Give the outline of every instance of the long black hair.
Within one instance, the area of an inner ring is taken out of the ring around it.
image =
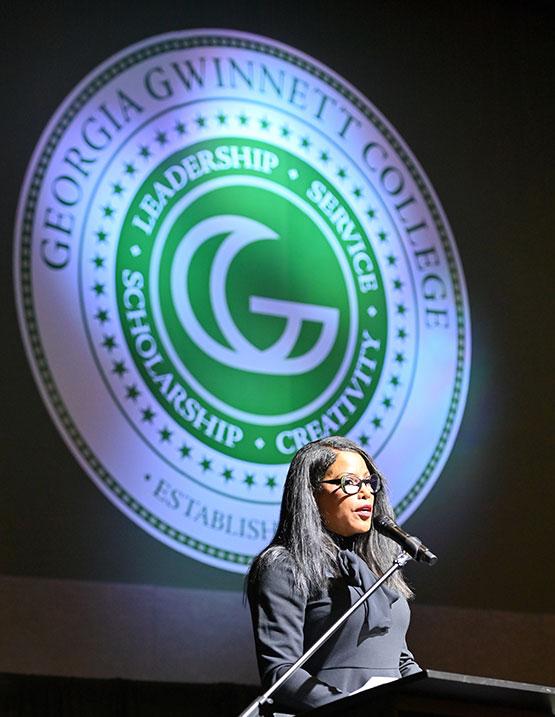
[[[260,571],[287,558],[292,569],[295,588],[304,594],[312,596],[325,589],[330,574],[337,574],[336,559],[338,546],[324,525],[316,500],[321,481],[329,468],[336,460],[338,450],[358,453],[366,464],[370,473],[380,473],[369,455],[359,446],[346,437],[331,436],[307,444],[298,451],[291,462],[285,482],[279,521],[275,535],[270,543],[254,560],[247,578],[247,584],[255,583]],[[379,577],[389,568],[400,549],[389,539],[372,529],[367,532],[355,535],[349,542],[351,549],[359,555]],[[381,475],[383,488],[374,496],[374,509],[376,514],[394,516],[388,497],[386,482]],[[398,570],[389,580],[389,586],[407,598],[414,595]]]

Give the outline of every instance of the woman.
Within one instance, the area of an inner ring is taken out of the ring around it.
[[[270,545],[255,559],[247,579],[247,593],[251,609],[258,663],[264,689],[268,689],[350,606],[388,569],[399,550],[393,542],[372,529],[373,514],[393,515],[381,477],[369,456],[351,440],[341,437],[328,437],[308,444],[299,450],[291,464],[286,478],[278,528]],[[296,713],[338,699],[361,687],[372,677],[401,677],[421,670],[406,647],[405,636],[409,621],[408,598],[413,597],[399,570],[361,606],[315,655],[278,689],[274,696],[277,709]]]

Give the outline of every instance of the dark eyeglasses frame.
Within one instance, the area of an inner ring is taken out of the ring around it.
[[[373,495],[377,494],[382,488],[382,480],[380,474],[373,474],[366,478],[360,479],[352,474],[345,474],[337,478],[320,481],[321,485],[325,483],[338,485],[347,495],[355,495],[360,491],[363,485],[367,486]],[[353,486],[350,491],[347,486]]]

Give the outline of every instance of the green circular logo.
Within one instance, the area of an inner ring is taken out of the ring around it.
[[[279,43],[243,33],[220,30],[177,33],[144,41],[112,58],[83,82],[60,108],[43,136],[32,161],[21,197],[16,243],[17,290],[22,327],[35,373],[53,416],[79,460],[112,501],[150,533],[179,550],[218,567],[241,571],[274,533],[284,475],[291,456],[306,442],[331,434],[348,434],[368,448],[390,476],[394,502],[401,519],[415,509],[436,479],[452,445],[462,414],[469,373],[470,331],[462,271],[446,221],[425,177],[394,131],[366,99],[321,64]]]

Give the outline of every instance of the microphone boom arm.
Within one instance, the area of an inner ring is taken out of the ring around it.
[[[267,691],[248,706],[238,717],[250,717],[261,714],[264,707],[268,707],[272,705],[271,695],[300,667],[322,646],[351,615],[360,606],[395,572],[406,564],[411,559],[411,555],[403,550],[398,555],[389,569],[320,637]]]

